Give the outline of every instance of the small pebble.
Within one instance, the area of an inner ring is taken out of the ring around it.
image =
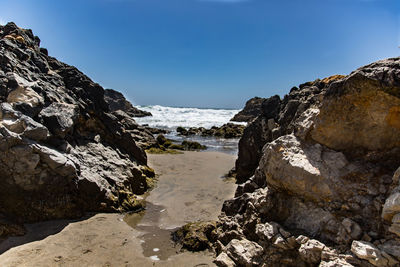
[[[152,255],[154,256],[150,256],[150,259],[155,261],[159,261],[160,260],[158,256],[156,255]]]

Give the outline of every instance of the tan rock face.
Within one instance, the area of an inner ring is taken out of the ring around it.
[[[400,192],[396,192],[391,195],[386,199],[385,204],[383,208],[382,216],[384,219],[389,221],[392,220],[392,219],[394,215],[399,213],[400,215]]]
[[[345,78],[345,76],[343,75],[334,75],[327,77],[323,79],[322,78],[322,82],[328,84],[335,81]]]
[[[32,86],[36,85],[37,83],[28,81],[22,77],[21,77],[17,74],[13,74],[15,80],[17,84],[18,85],[16,89],[12,91],[8,94],[7,101],[9,103],[19,103],[17,102],[25,103],[33,107],[35,107],[39,105],[44,103],[44,98],[34,91],[31,87]]]
[[[15,103],[19,102],[26,103],[32,106],[36,106],[40,104],[43,100],[35,91],[30,88],[29,88],[20,87],[10,93],[7,99],[8,104],[9,103]]]
[[[218,256],[214,262],[217,266],[222,267],[234,267],[236,266],[235,261],[234,263],[225,252],[224,252],[219,255]]]
[[[398,95],[400,92],[400,86],[392,85],[383,87],[378,75],[366,74],[359,70],[354,73],[336,85],[331,87],[320,108],[320,115],[316,118],[314,128],[311,132],[311,135],[314,140],[333,149],[340,150],[351,150],[355,148],[360,148],[370,150],[382,150],[400,146],[400,99]],[[341,89],[335,90],[338,86]]]
[[[242,266],[254,266],[259,264],[259,258],[263,251],[263,248],[256,243],[248,240],[241,240],[233,239],[227,246],[227,248],[228,256],[233,259],[237,262]]]
[[[302,144],[301,140],[293,135],[287,135],[277,139],[266,146],[264,150],[264,155],[260,162],[260,169],[264,171],[268,184],[278,190],[290,192],[290,194],[297,195],[318,201],[328,201],[345,199],[351,197],[354,192],[347,190],[343,190],[347,177],[355,173],[358,175],[363,171],[361,166],[355,164],[349,163],[343,153],[334,151],[318,144],[312,145]]]
[[[394,174],[392,180],[390,195],[386,198],[385,202],[382,208],[382,219],[391,224],[388,230],[393,233],[400,237],[400,185],[399,181],[400,173],[400,168],[398,168]]]
[[[366,260],[370,263],[375,266],[397,266],[398,262],[385,252],[381,251],[372,244],[368,242],[362,241],[353,241],[351,248],[351,250],[358,258]]]
[[[260,116],[247,127],[240,143],[247,146],[239,150],[239,171],[253,164],[252,159],[258,160],[258,167],[251,178],[239,185],[234,199],[226,201],[223,208],[224,215],[217,230],[225,247],[235,239],[240,240],[245,239],[254,241],[263,247],[262,258],[266,266],[399,266],[400,256],[400,168],[395,172],[400,163],[400,57],[376,62],[358,69],[346,77],[334,77],[324,80],[332,82],[327,87],[310,83],[295,88],[280,102],[278,118],[265,114]],[[254,156],[264,141],[260,159]],[[239,258],[226,253],[235,263],[239,264]],[[236,249],[237,253],[245,255],[247,251]],[[274,120],[269,128],[269,117]],[[284,235],[281,230],[282,226],[286,229]],[[238,234],[228,237],[233,231]],[[314,90],[316,85],[321,90]]]
[[[304,261],[311,263],[319,263],[321,260],[321,255],[323,248],[324,250],[325,245],[317,240],[311,240],[308,241],[300,246],[299,251],[300,256],[304,259]]]

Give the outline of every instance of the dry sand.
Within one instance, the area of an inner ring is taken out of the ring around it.
[[[236,186],[231,182],[225,181],[220,177],[227,173],[234,164],[235,156],[216,152],[186,152],[178,155],[149,155],[149,164],[160,175],[157,187],[147,197],[147,210],[139,214],[125,216],[121,214],[93,214],[79,220],[59,220],[27,225],[28,234],[23,237],[9,238],[0,244],[0,266],[200,266],[214,266],[212,262],[212,255],[208,253],[194,253],[186,252],[177,254],[177,250],[169,240],[171,229],[191,221],[216,219],[222,206],[223,201],[233,196]]]

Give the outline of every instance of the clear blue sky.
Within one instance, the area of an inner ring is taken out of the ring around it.
[[[241,108],[246,100],[254,96],[267,97],[276,94],[285,95],[291,87],[304,82],[336,74],[347,74],[356,68],[376,60],[400,55],[400,0],[79,0],[60,1],[50,0],[1,0],[0,23],[14,21],[21,27],[30,28],[41,38],[43,47],[47,47],[50,55],[77,67],[104,87],[122,91],[133,103],[142,105],[155,104],[181,106]]]

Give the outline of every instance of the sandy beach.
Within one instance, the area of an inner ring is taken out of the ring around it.
[[[171,230],[188,222],[202,220],[215,220],[219,214],[223,201],[233,196],[236,186],[233,182],[225,181],[221,177],[229,171],[234,165],[235,156],[216,152],[187,152],[177,155],[149,155],[149,166],[153,167],[159,176],[159,180],[156,188],[147,197],[147,211],[135,215],[114,214],[90,214],[85,218],[77,220],[66,220],[52,221],[26,225],[29,234],[22,237],[9,238],[0,244],[0,266],[214,266],[212,262],[212,255],[205,253],[178,253],[169,238]]]
[[[400,267],[400,87],[399,22],[400,0],[304,1],[209,0],[171,1],[106,0],[98,1],[55,1],[3,0],[0,9],[0,267],[85,266],[168,266],[175,267],[238,266]]]

